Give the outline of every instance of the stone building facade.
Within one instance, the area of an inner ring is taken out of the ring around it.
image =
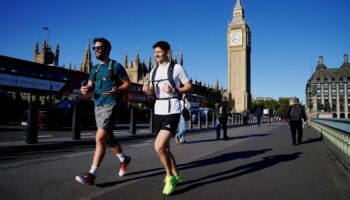
[[[37,40],[34,47],[34,51],[33,62],[44,64],[53,65],[57,66],[58,65],[59,55],[59,45],[57,44],[56,43],[55,52],[52,52],[51,50],[51,46],[45,39],[42,45],[41,52],[39,49],[39,44]]]
[[[250,29],[245,19],[244,10],[241,4],[241,0],[237,0],[236,4],[233,11],[233,16],[232,20],[228,26],[227,33],[228,64],[228,95],[230,102],[232,102],[234,108],[236,112],[241,112],[244,110],[250,110],[251,106],[251,60],[250,56],[251,52],[251,34]]]
[[[306,107],[309,114],[313,117],[321,117],[344,118],[350,118],[350,65],[348,59],[348,54],[344,54],[344,61],[342,65],[338,68],[328,68],[325,64],[322,56],[319,57],[318,63],[315,71],[308,81],[306,85]]]

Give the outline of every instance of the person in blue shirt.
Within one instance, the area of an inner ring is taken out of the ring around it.
[[[79,183],[93,185],[97,171],[104,157],[106,149],[106,142],[112,149],[113,153],[115,153],[121,162],[119,170],[119,176],[124,176],[126,172],[126,167],[130,162],[131,158],[125,155],[120,145],[116,140],[113,134],[113,130],[117,113],[117,109],[121,102],[121,97],[120,93],[128,90],[130,83],[130,81],[126,72],[122,65],[115,61],[110,59],[111,44],[106,38],[95,38],[93,41],[94,45],[93,50],[99,63],[92,67],[87,85],[82,84],[81,89],[82,95],[87,94],[92,91],[94,92],[95,106],[95,115],[97,128],[96,137],[96,148],[94,154],[91,168],[89,172],[81,176],[76,176],[76,179]]]

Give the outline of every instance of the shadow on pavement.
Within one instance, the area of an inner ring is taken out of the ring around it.
[[[262,137],[270,135],[271,134],[249,134],[251,135],[238,136],[232,137],[230,137],[226,140],[230,140],[243,139],[253,137]],[[214,134],[213,139],[198,140],[194,141],[188,141],[187,144],[191,144],[200,143],[210,142],[217,141],[216,138],[216,134],[215,136]]]
[[[271,135],[272,134],[253,134],[249,135],[239,136],[234,137],[230,137],[229,140],[242,139],[253,137],[263,137]]]
[[[262,160],[244,165],[236,167],[230,170],[225,171],[213,174],[196,179],[184,182],[179,186],[183,186],[188,185],[188,186],[177,190],[173,193],[174,195],[186,192],[205,185],[234,178],[261,170],[273,166],[282,162],[287,162],[299,158],[302,153],[300,152],[295,152],[297,153],[289,154],[284,154],[264,157]]]
[[[225,162],[229,162],[236,159],[244,159],[266,153],[267,151],[271,151],[273,149],[264,149],[260,150],[253,150],[249,151],[235,152],[223,154],[219,156],[209,158],[196,161],[177,165],[178,169],[180,170],[184,170],[192,168],[196,168]],[[143,174],[151,172],[155,172],[148,174],[144,175],[128,179],[128,180],[109,182],[100,184],[96,184],[96,186],[101,187],[108,187],[112,186],[126,182],[145,178],[159,175],[164,174],[164,169],[162,168],[154,168],[156,169],[151,169],[128,173],[128,176],[130,176],[138,174]]]
[[[324,139],[321,137],[317,137],[319,138],[311,138],[302,142],[302,144],[306,144],[311,143],[320,142]]]
[[[192,162],[184,164],[177,165],[180,170],[183,170],[193,168],[201,167],[215,164],[220,163],[228,162],[233,160],[240,159],[244,159],[259,155],[259,154],[263,154],[267,152],[267,151],[271,151],[273,149],[263,149],[261,150],[255,150],[238,152],[234,152],[223,154],[219,156],[209,158]]]
[[[47,157],[51,155],[59,155],[63,153],[71,153],[77,151],[82,152],[80,151],[90,150],[92,146],[75,146],[65,147],[52,145],[52,147],[48,147],[45,149],[41,149],[40,145],[34,148],[32,146],[30,150],[23,148],[23,151],[17,150],[13,152],[0,151],[0,164],[7,163],[6,161],[26,160],[26,156],[30,156],[33,155],[38,156],[35,158],[42,158]]]

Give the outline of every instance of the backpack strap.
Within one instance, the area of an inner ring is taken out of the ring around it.
[[[113,69],[114,69],[114,66],[116,61],[114,60],[110,60],[109,65],[108,71],[110,80],[115,84],[113,85],[116,85],[116,81]]]
[[[111,60],[109,64],[108,72],[110,80],[111,80],[114,85],[114,86],[119,87],[122,83],[119,77],[118,78],[118,74],[115,74],[117,62],[115,60]]]
[[[171,60],[168,70],[168,78],[170,85],[174,88],[176,87],[175,82],[173,78],[175,63],[172,61]]]
[[[151,79],[152,85],[155,89],[155,83],[154,85],[155,81],[155,77],[158,67],[158,65],[154,68],[153,73]]]
[[[157,86],[160,82],[168,80],[171,87],[176,88],[175,82],[173,76],[175,64],[172,60],[168,68],[167,75],[167,79],[163,79],[155,80],[157,70],[159,66],[156,66],[153,71],[153,73],[151,79],[152,84],[155,91],[157,88]],[[157,95],[155,95],[157,100],[169,100],[175,98],[179,99],[179,96],[176,92],[173,97],[162,98],[158,98]]]
[[[101,64],[98,64],[98,65],[95,71],[94,70],[93,81],[96,82],[96,75],[100,68]]]
[[[172,60],[168,68],[167,75],[167,79],[163,79],[155,80],[157,70],[159,66],[157,66],[154,68],[151,80],[154,90],[156,99],[159,100],[168,100],[168,112],[170,112],[171,105],[170,104],[170,99],[178,99],[179,97],[178,93],[174,94],[173,97],[160,98],[156,96],[156,91],[158,87],[157,87],[160,82],[168,80],[171,87],[176,88],[175,82],[173,78],[173,76],[175,64]]]
[[[108,70],[109,77],[112,82],[116,85],[115,81],[116,83],[116,81],[113,70],[114,68],[115,62],[117,61],[113,60],[110,60]],[[96,75],[100,68],[101,64],[98,64],[97,68],[94,73],[93,77],[94,83],[96,80]]]

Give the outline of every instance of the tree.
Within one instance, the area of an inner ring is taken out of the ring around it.
[[[253,103],[253,110],[256,110],[257,107],[260,107],[262,109],[268,109],[273,108],[271,109],[276,110],[279,106],[278,102],[276,100],[272,99],[268,100],[255,100],[251,103]]]
[[[279,98],[278,102],[279,106],[277,110],[276,108],[276,115],[282,118],[284,118],[287,112],[289,105],[289,98]]]

